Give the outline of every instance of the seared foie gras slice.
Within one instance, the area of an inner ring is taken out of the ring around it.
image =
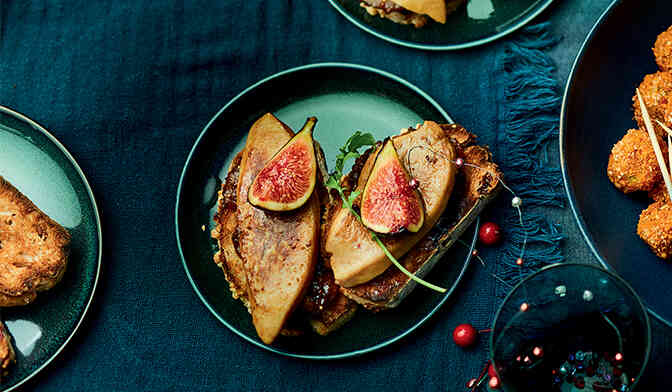
[[[458,156],[462,157],[466,163],[477,165],[481,170],[465,165],[457,177],[453,193],[448,207],[435,227],[410,251],[399,261],[407,270],[419,276],[425,276],[444,255],[445,253],[473,222],[481,212],[497,194],[500,188],[497,177],[501,176],[499,169],[492,161],[491,153],[483,146],[468,146],[473,139],[459,125],[448,125],[444,128],[449,132],[451,138],[458,148]],[[344,294],[370,310],[377,311],[395,307],[416,287],[416,283],[410,279],[395,267],[390,267],[381,275],[368,282],[351,288],[343,289]],[[444,259],[444,263],[452,262]]]
[[[455,158],[455,149],[446,132],[435,122],[427,121],[416,130],[406,132],[392,138],[396,150],[408,173],[419,182],[419,190],[425,206],[425,220],[422,228],[416,233],[405,233],[382,237],[382,241],[395,257],[400,258],[422,239],[433,227],[445,209],[451,194],[455,178],[456,169],[453,162]],[[355,219],[347,209],[341,208],[332,215],[325,243],[325,252],[330,255],[329,261],[337,283],[344,287],[351,287],[367,282],[384,272],[391,264],[381,248],[374,242],[365,227]],[[365,185],[376,158],[377,152],[368,156],[359,176],[356,189],[361,192]],[[355,205],[359,206],[360,200],[356,200]]]
[[[218,210],[214,218],[216,224],[211,233],[212,238],[217,239],[219,250],[214,257],[215,263],[221,268],[229,285],[233,298],[240,299],[249,311],[248,288],[244,263],[238,253],[234,244],[234,238],[238,226],[237,215],[237,188],[240,171],[240,165],[242,157],[242,151],[236,155],[231,163],[226,179],[223,183],[218,195]]]
[[[249,310],[248,287],[243,261],[240,257],[237,248],[237,190],[242,152],[239,152],[234,158],[228,170],[227,175],[218,192],[218,209],[214,218],[215,226],[211,233],[212,237],[217,240],[219,250],[214,257],[214,261],[223,271],[234,299],[240,299]],[[322,262],[319,262],[308,290],[304,297],[301,314],[297,314],[298,308],[283,327],[282,336],[298,336],[297,329],[302,327],[298,321],[307,317],[311,328],[321,335],[325,335],[339,328],[352,318],[358,305],[344,295],[334,281],[331,269]],[[318,169],[318,182],[316,191],[319,196],[322,211],[326,211],[327,207],[331,205],[330,196],[322,185],[327,175],[326,164],[323,153],[317,142],[315,148]]]
[[[291,212],[269,212],[252,206],[248,200],[248,190],[254,179],[267,161],[294,136],[291,130],[271,114],[266,114],[256,121],[250,130],[240,165],[240,174],[237,192],[238,248],[241,257],[244,262],[248,287],[248,296],[254,325],[261,340],[268,344],[272,343],[296,306],[300,302],[312,276],[317,258],[319,245],[320,209],[318,197],[314,194],[303,207]]]

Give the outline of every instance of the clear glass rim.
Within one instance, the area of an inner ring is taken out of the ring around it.
[[[499,319],[504,306],[508,303],[514,293],[515,293],[521,288],[523,284],[541,274],[547,273],[550,270],[554,270],[562,268],[584,268],[596,270],[621,283],[631,294],[643,315],[646,333],[646,345],[644,359],[641,368],[632,385],[632,389],[635,389],[648,364],[652,346],[652,337],[650,320],[647,309],[640,297],[631,286],[631,285],[618,275],[600,266],[587,264],[573,263],[556,263],[544,267],[526,277],[515,285],[500,304],[493,320],[489,339],[490,351],[489,360],[494,364],[494,350],[495,328]],[[497,366],[493,366],[493,367],[497,373]],[[504,391],[507,388],[503,385]]]

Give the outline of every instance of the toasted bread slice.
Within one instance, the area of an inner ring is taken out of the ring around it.
[[[248,297],[254,325],[261,340],[268,344],[272,343],[295,308],[299,304],[312,277],[318,257],[319,246],[320,208],[318,197],[314,194],[302,208],[289,212],[268,212],[253,206],[248,200],[248,188],[265,164],[293,135],[292,130],[271,114],[266,114],[255,122],[249,132],[240,165],[240,173],[237,192],[238,248],[240,256],[244,262],[248,287]]]
[[[4,324],[0,321],[0,378],[7,376],[9,367],[16,361],[16,356],[11,341],[11,339]]]
[[[415,233],[408,232],[392,236],[385,236],[381,239],[388,249],[395,257],[400,258],[415,246],[434,226],[445,209],[451,194],[455,178],[456,170],[453,162],[456,156],[454,147],[444,130],[435,122],[427,121],[416,130],[399,135],[392,138],[395,147],[408,173],[419,181],[419,189],[425,208],[425,221],[423,227]],[[330,256],[330,261],[337,283],[343,287],[352,287],[369,281],[384,272],[391,264],[384,252],[371,237],[365,227],[346,209],[339,209],[330,220],[325,243],[325,250]],[[370,155],[364,164],[358,176],[358,180],[355,190],[362,192],[365,185],[380,147],[376,147],[376,153]],[[358,206],[361,201],[361,195],[354,202]],[[438,158],[436,151],[443,155]]]
[[[466,163],[479,167],[480,169],[465,165],[457,177],[453,193],[447,208],[438,224],[410,251],[399,261],[406,269],[420,277],[425,276],[472,223],[490,201],[494,199],[500,188],[497,178],[502,176],[496,164],[492,162],[492,156],[487,148],[473,144],[475,137],[458,124],[441,125],[457,149],[457,155],[463,158]],[[344,294],[369,310],[377,311],[395,307],[416,287],[416,283],[394,267],[390,267],[381,275],[366,283],[349,288],[343,289]],[[451,262],[449,259],[442,262]]]
[[[226,178],[218,193],[218,209],[214,219],[216,224],[210,235],[217,240],[219,250],[214,256],[214,261],[223,271],[233,297],[241,300],[250,311],[248,296],[248,287],[244,263],[237,251],[234,239],[238,225],[237,216],[237,190],[242,152],[239,152],[232,161]]]
[[[0,176],[0,307],[24,305],[33,301],[39,292],[50,289],[60,281],[66,269],[69,251],[70,233],[36,207],[29,199],[3,178]]]

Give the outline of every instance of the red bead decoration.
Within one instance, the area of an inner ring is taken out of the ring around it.
[[[488,367],[488,375],[491,377],[497,377],[497,374],[492,363],[490,363]]]
[[[483,244],[489,246],[495,245],[500,242],[501,238],[501,229],[496,223],[492,222],[487,222],[482,224],[479,230],[479,241]]]
[[[474,388],[477,382],[477,379],[475,378],[473,378],[467,382],[466,387],[469,389]]]
[[[520,311],[522,312],[526,312],[529,308],[529,307],[528,303],[524,302],[520,305]]]
[[[455,162],[456,166],[458,169],[463,167],[464,163],[464,162],[463,158],[460,158],[458,157]]]
[[[521,266],[523,264],[523,260],[522,258],[518,258],[516,261],[516,265]]]
[[[478,336],[478,332],[472,325],[468,324],[460,324],[454,329],[453,334],[453,339],[456,344],[461,347],[468,347],[473,345],[476,341]]]
[[[491,377],[488,384],[489,388],[495,390],[499,389],[501,385],[500,386],[500,381],[498,377]]]
[[[471,253],[472,257],[474,257],[478,256],[478,250],[474,249]]]
[[[532,352],[534,356],[538,357],[542,357],[544,353],[543,349],[542,348],[537,346],[536,348],[535,346]]]
[[[623,360],[623,354],[619,353],[616,353],[614,357],[614,360],[617,362],[622,362]]]

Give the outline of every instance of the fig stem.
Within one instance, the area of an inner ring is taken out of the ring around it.
[[[418,277],[406,269],[391,253],[380,239],[376,233],[365,227],[360,216],[354,209],[351,203],[345,196],[341,188],[337,189],[344,204],[349,210],[350,212],[358,221],[370,233],[372,238],[383,251],[389,260],[403,273],[415,282],[440,293],[444,293],[448,290],[441,287],[430,283]]]
[[[308,130],[311,135],[312,135],[314,128],[317,122],[317,118],[315,117],[308,117],[300,132],[305,131],[303,130]]]

